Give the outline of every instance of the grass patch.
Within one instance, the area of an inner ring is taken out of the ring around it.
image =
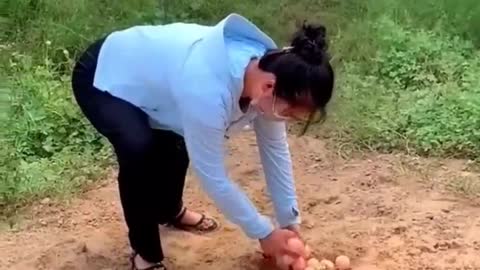
[[[447,183],[447,187],[448,187],[453,191],[460,194],[468,196],[468,197],[477,198],[480,196],[480,186],[479,175],[467,174],[463,174],[465,175],[461,175],[454,177],[452,177]]]
[[[476,98],[480,93],[480,81],[476,75],[480,70],[480,54],[471,41],[429,30],[419,30],[414,28],[404,27],[387,17],[381,17],[373,23],[371,35],[376,37],[378,48],[370,60],[367,69],[362,61],[346,61],[342,67],[339,80],[336,99],[332,107],[333,117],[329,124],[327,135],[335,138],[342,143],[353,143],[374,150],[385,152],[400,150],[408,153],[428,156],[477,159],[480,155],[480,120],[477,116],[480,112],[480,99]]]
[[[31,65],[30,58],[23,55],[15,55],[11,63],[11,68],[15,70],[14,74],[24,75],[9,78],[10,85],[8,111],[3,123],[2,144],[0,163],[0,212],[1,216],[7,216],[18,208],[30,202],[49,196],[64,196],[76,191],[93,181],[104,176],[104,169],[110,162],[111,152],[104,140],[95,132],[74,104],[69,86],[68,76],[60,76],[52,71],[48,66],[39,66]]]

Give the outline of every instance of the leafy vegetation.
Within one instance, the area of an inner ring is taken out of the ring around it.
[[[69,80],[73,61],[88,43],[114,30],[137,24],[166,23],[180,20],[189,22],[214,23],[232,11],[245,15],[276,39],[280,45],[284,44],[295,27],[305,19],[323,22],[329,28],[330,48],[338,76],[338,81],[335,99],[329,111],[331,115],[327,124],[313,131],[342,144],[348,144],[380,151],[403,151],[429,156],[443,156],[476,159],[480,154],[480,50],[480,6],[476,0],[364,0],[266,0],[262,1],[206,0],[115,0],[2,0],[0,4],[0,76],[5,77],[0,86],[1,147],[0,152],[0,212],[10,211],[33,200],[44,197],[70,193],[103,176],[104,168],[110,164],[112,154],[104,139],[97,134],[81,114],[72,97]]]
[[[370,60],[368,68],[355,61],[348,62],[343,66],[339,90],[338,103],[335,109],[335,132],[344,131],[341,140],[362,144],[374,149],[389,151],[397,149],[424,155],[466,158],[477,158],[480,153],[479,145],[480,141],[480,119],[476,116],[480,111],[480,82],[477,75],[480,70],[480,54],[471,41],[432,30],[418,29],[399,25],[390,18],[385,16],[378,19],[372,29],[378,48]]]

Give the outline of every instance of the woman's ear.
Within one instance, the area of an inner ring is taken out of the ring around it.
[[[272,96],[275,88],[275,80],[274,78],[270,78],[266,80],[265,80],[263,84],[262,85],[262,95],[265,96]]]

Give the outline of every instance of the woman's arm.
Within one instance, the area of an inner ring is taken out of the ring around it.
[[[262,239],[269,235],[273,230],[273,226],[268,218],[261,215],[242,190],[228,178],[225,167],[225,151],[224,147],[225,137],[225,122],[224,109],[221,104],[216,104],[202,97],[196,99],[191,98],[192,101],[184,100],[182,106],[184,109],[182,120],[184,125],[184,135],[188,153],[193,168],[200,181],[202,187],[220,210],[231,221],[240,226],[249,237],[255,239]]]
[[[292,164],[287,139],[286,124],[283,122],[270,121],[260,116],[254,121],[254,126],[261,159],[269,192],[273,202],[278,222],[281,227],[286,227],[292,225],[300,224],[300,218],[293,174]]]

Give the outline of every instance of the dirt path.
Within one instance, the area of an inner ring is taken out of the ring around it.
[[[346,161],[326,150],[322,143],[313,139],[295,138],[290,141],[294,157],[298,191],[305,221],[304,232],[317,257],[331,258],[341,253],[351,256],[356,269],[480,269],[480,209],[478,201],[463,199],[441,191],[440,179],[449,178],[457,165],[444,164],[424,175],[418,170],[412,171],[401,158],[392,156],[370,156]],[[126,241],[126,233],[119,206],[115,181],[111,181],[108,185],[84,194],[67,205],[55,206],[46,201],[32,210],[32,216],[23,223],[19,229],[0,233],[0,269],[17,269],[21,270],[38,269],[62,270],[73,269],[129,269],[127,257],[130,251]],[[185,196],[191,207],[205,209],[222,220],[222,230],[207,236],[199,236],[177,231],[165,231],[164,246],[172,269],[202,269],[237,270],[270,269],[260,259],[257,242],[246,239],[239,230],[224,220],[199,188],[196,181],[190,177]],[[263,178],[254,139],[248,134],[231,142],[228,165],[234,179],[243,186],[255,203],[266,213],[271,214],[271,206],[265,195]]]

